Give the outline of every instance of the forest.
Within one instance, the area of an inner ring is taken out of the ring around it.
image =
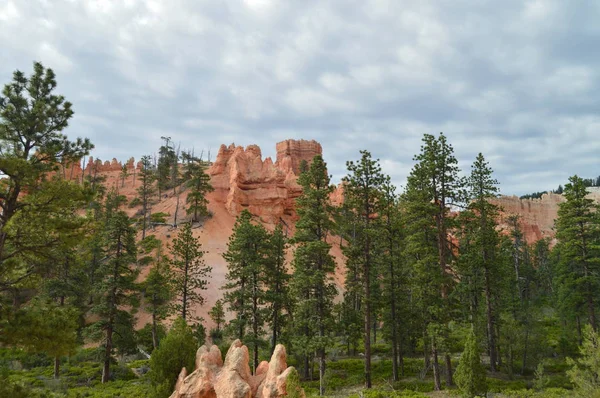
[[[297,221],[292,235],[281,225],[270,231],[246,209],[238,215],[224,258],[228,266],[222,297],[210,310],[211,328],[191,310],[206,303],[203,294],[214,270],[204,261],[205,250],[193,234],[211,214],[206,196],[212,189],[206,161],[192,151],[182,151],[166,136],[157,156],[143,156],[136,199],[129,201],[115,189],[107,189],[99,175],[87,175],[77,182],[63,177],[60,166],[79,161],[95,147],[87,138],[70,139],[63,133],[74,114],[71,103],[57,93],[55,72],[36,62],[30,76],[17,70],[0,97],[0,397],[170,397],[182,367],[193,369],[197,348],[210,341],[225,353],[233,340],[240,339],[249,349],[252,372],[282,342],[307,396],[364,397],[478,396],[523,397],[600,396],[600,345],[596,312],[600,301],[600,215],[598,204],[586,197],[590,181],[574,175],[559,188],[563,197],[555,224],[556,240],[544,239],[528,244],[518,216],[506,215],[490,201],[501,193],[493,171],[482,153],[475,157],[469,170],[460,170],[452,146],[444,134],[424,135],[407,180],[400,191],[367,149],[347,163],[343,204],[335,207],[330,200],[334,188],[322,156],[300,165],[301,196],[296,200]],[[188,216],[174,222],[173,242],[164,245],[153,233],[154,226],[164,224],[166,213],[152,213],[152,206],[166,192],[187,193],[180,205]],[[334,285],[336,260],[330,252],[334,241],[342,247],[345,269],[343,290]],[[136,316],[147,314],[148,324],[135,330]],[[139,209],[134,217],[128,216],[124,208]],[[507,218],[508,229],[499,226],[501,215]],[[130,174],[123,167],[123,183]]]

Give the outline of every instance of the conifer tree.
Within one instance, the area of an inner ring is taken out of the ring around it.
[[[28,352],[45,353],[54,358],[54,378],[59,379],[60,357],[74,352],[77,346],[77,335],[79,311],[74,306],[57,304],[53,301],[43,297],[37,296],[31,300],[28,304],[16,312],[12,321],[3,331],[4,337],[2,342],[25,348]]]
[[[192,328],[180,317],[178,317],[159,347],[153,351],[150,361],[150,366],[151,370],[149,376],[154,392],[154,396],[158,398],[165,398],[169,396],[174,389],[177,378],[183,367],[190,371],[194,368],[195,356],[198,346]]]
[[[159,343],[158,334],[158,329],[160,322],[167,318],[171,312],[169,304],[173,296],[173,290],[169,278],[168,261],[161,255],[158,260],[154,263],[143,284],[143,289],[147,311],[150,312],[152,318],[151,327],[153,349],[157,348]]]
[[[156,168],[157,188],[159,197],[161,197],[163,192],[175,185],[172,184],[173,166],[177,162],[175,151],[171,142],[171,137],[160,137],[165,142],[159,149],[159,154]]]
[[[600,271],[600,223],[598,207],[592,200],[586,197],[587,191],[583,180],[577,176],[569,177],[569,183],[565,184],[563,194],[566,198],[566,202],[559,204],[558,217],[556,221],[557,236],[561,256],[559,266],[559,277],[561,294],[566,303],[570,304],[570,311],[575,314],[583,312],[587,315],[588,323],[596,331],[598,326],[596,317],[596,313],[599,301],[598,293],[600,286],[597,275]]]
[[[90,333],[93,338],[103,341],[103,360],[102,383],[109,381],[112,355],[115,348],[122,350],[126,348],[126,344],[130,342],[133,335],[133,318],[130,311],[122,308],[126,305],[135,305],[137,301],[137,288],[135,282],[138,273],[132,267],[136,260],[135,231],[131,225],[131,219],[122,211],[115,211],[108,220],[103,240],[103,248],[104,260],[99,271],[101,275],[95,286],[95,290],[99,297],[91,311],[101,319],[90,327]]]
[[[220,299],[215,302],[215,304],[212,308],[209,313],[209,315],[213,321],[216,325],[216,329],[217,331],[221,331],[221,327],[225,322],[225,313],[223,305],[223,300]]]
[[[382,254],[381,258],[382,280],[382,309],[385,329],[392,347],[392,377],[395,381],[399,380],[399,366],[403,362],[400,338],[400,333],[402,329],[402,310],[406,305],[406,273],[404,261],[402,257],[404,244],[398,200],[395,192],[396,188],[391,183],[389,176],[386,176],[385,180],[381,187],[382,238],[379,243]]]
[[[449,265],[453,262],[453,246],[448,234],[455,226],[455,221],[449,214],[451,206],[461,204],[464,195],[463,188],[464,182],[459,176],[458,162],[453,154],[453,149],[442,133],[438,138],[425,133],[420,153],[413,158],[417,163],[409,174],[404,200],[407,216],[408,241],[406,250],[412,261],[418,288],[418,297],[423,309],[433,360],[434,390],[441,390],[440,372],[438,358],[438,349],[444,342],[448,333],[447,328],[452,308],[450,301],[450,294],[453,284]],[[452,373],[450,355],[446,352],[446,385],[452,385]]]
[[[0,199],[2,210],[0,214],[0,283],[9,286],[31,274],[31,270],[26,269],[14,279],[6,279],[7,275],[15,276],[15,272],[7,272],[6,267],[15,264],[15,259],[23,255],[34,254],[39,255],[42,250],[52,248],[53,243],[46,240],[14,246],[14,243],[23,243],[6,229],[11,220],[22,211],[31,207],[23,203],[32,199],[26,192],[30,194],[53,186],[50,182],[42,177],[48,173],[59,170],[59,165],[78,161],[94,147],[89,140],[78,138],[72,142],[62,133],[73,115],[72,104],[62,96],[54,93],[57,84],[55,75],[52,69],[46,68],[38,61],[33,64],[33,73],[29,78],[21,71],[15,71],[11,82],[5,85],[0,96],[0,146],[2,157],[0,164],[0,172],[3,177],[1,182]],[[53,211],[53,196],[47,196],[44,211],[45,216],[52,219]],[[58,196],[59,200],[71,199]],[[7,263],[6,258],[14,259]],[[45,230],[51,236],[51,230]]]
[[[309,355],[316,351],[319,361],[320,395],[325,394],[325,361],[327,349],[330,345],[329,335],[333,327],[332,308],[336,290],[332,280],[335,269],[335,262],[330,253],[331,245],[328,241],[328,236],[333,230],[332,214],[333,210],[329,200],[329,195],[332,191],[326,165],[321,156],[317,155],[313,159],[308,169],[299,176],[298,183],[303,187],[303,192],[296,202],[299,219],[296,224],[296,232],[292,241],[297,245],[292,264],[293,272],[291,283],[292,295],[297,298],[294,315],[298,349],[305,356],[304,371],[306,376],[308,372]]]
[[[147,221],[149,216],[150,206],[150,200],[155,191],[153,184],[156,178],[155,174],[152,168],[151,159],[149,155],[146,155],[141,158],[141,169],[139,173],[140,184],[141,184],[137,191],[142,204],[142,239],[146,237]]]
[[[456,369],[455,378],[456,383],[463,396],[470,398],[484,395],[487,391],[486,372],[480,357],[480,352],[475,333],[473,327],[467,338],[464,350],[460,358],[459,364]]]
[[[252,223],[252,215],[245,209],[238,217],[228,244],[228,251],[222,255],[228,264],[227,282],[223,287],[226,291],[223,298],[228,304],[230,310],[236,314],[236,318],[229,323],[237,330],[237,337],[252,347],[253,355],[252,362],[254,371],[258,366],[259,349],[263,344],[262,338],[266,316],[264,307],[266,293],[265,276],[267,257],[270,251],[268,234],[262,225],[256,225]]]
[[[494,297],[498,292],[493,288],[500,285],[501,277],[501,272],[500,268],[503,264],[500,258],[500,238],[497,229],[498,207],[489,201],[498,194],[497,182],[492,176],[493,171],[480,152],[473,164],[471,170],[471,174],[467,180],[467,185],[470,201],[468,208],[461,216],[465,223],[465,232],[466,236],[461,245],[461,255],[465,257],[469,269],[468,276],[472,279],[478,275],[482,275],[481,286],[475,286],[477,296],[483,290],[485,302],[485,313],[487,337],[487,345],[490,358],[490,370],[495,373],[498,360],[497,351],[496,329],[497,311],[494,307]],[[473,309],[476,317],[477,308]],[[478,301],[475,298],[474,308]],[[475,318],[470,320],[475,323]]]
[[[184,321],[189,321],[192,313],[192,305],[196,304],[203,305],[204,301],[204,297],[199,293],[199,290],[207,290],[208,279],[213,267],[206,266],[203,257],[204,253],[198,240],[193,236],[191,223],[188,223],[182,228],[170,247],[172,259],[171,263],[172,279],[177,301],[174,308],[180,315]]]
[[[380,237],[379,221],[378,217],[380,201],[380,190],[385,181],[378,160],[372,160],[370,152],[362,150],[359,162],[347,162],[349,175],[343,179],[346,183],[344,194],[349,210],[356,218],[354,237],[343,250],[349,262],[353,262],[359,265],[356,269],[358,274],[354,276],[359,282],[362,292],[362,299],[364,307],[365,384],[366,388],[371,388],[372,384],[371,373],[371,329],[373,322],[374,297],[372,297],[373,284],[377,279],[379,275],[376,265],[378,261],[377,256],[378,251],[374,250],[375,244]]]
[[[283,330],[284,322],[284,310],[290,307],[289,283],[290,275],[288,274],[285,262],[285,253],[287,245],[287,240],[284,235],[282,225],[278,224],[273,232],[269,236],[269,246],[265,264],[265,282],[267,289],[265,296],[265,303],[267,307],[268,314],[266,319],[271,330],[271,353],[273,353]]]
[[[184,153],[184,160],[186,160],[186,168],[184,176],[186,180],[185,186],[190,189],[186,201],[188,205],[187,212],[188,215],[193,215],[192,220],[194,222],[198,222],[200,218],[208,215],[208,199],[206,198],[206,194],[213,191],[214,189],[210,183],[210,176],[207,175],[205,169],[205,165],[201,158],[194,157],[193,154],[188,154]]]

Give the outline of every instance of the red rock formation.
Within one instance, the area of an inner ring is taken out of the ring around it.
[[[507,218],[511,215],[518,215],[520,218],[520,224],[524,234],[525,240],[530,244],[540,239],[545,238],[553,239],[555,233],[553,229],[554,221],[557,217],[558,208],[558,204],[564,202],[564,196],[557,194],[549,193],[544,195],[539,199],[520,199],[515,196],[503,196],[491,201],[496,205],[500,206],[501,210],[500,226],[504,229],[508,229]]]
[[[220,147],[216,160],[207,172],[211,177],[211,182],[217,194],[217,200],[224,203],[230,214],[235,216],[246,208],[253,214],[261,217],[264,222],[275,223],[284,215],[293,217],[295,213],[295,199],[301,194],[301,188],[296,182],[299,171],[299,165],[302,160],[310,161],[316,155],[322,153],[321,145],[314,141],[296,140],[287,140],[277,144],[277,159],[274,164],[271,158],[266,158],[263,162],[260,148],[254,144],[245,148],[233,145]]]
[[[287,395],[289,375],[297,371],[292,367],[287,367],[285,348],[281,345],[277,345],[270,362],[263,361],[258,367],[254,375],[250,374],[248,349],[237,339],[229,348],[223,364],[220,351],[217,346],[213,345],[209,348],[202,346],[196,353],[196,369],[189,375],[184,367],[179,376],[173,393],[170,398],[279,398]],[[304,397],[304,391],[299,388],[298,393]]]

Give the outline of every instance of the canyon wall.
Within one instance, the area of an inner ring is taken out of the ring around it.
[[[322,154],[321,145],[315,141],[297,140],[287,140],[276,144],[277,153],[275,162],[269,157],[263,160],[261,150],[258,146],[252,145],[245,147],[232,145],[228,146],[222,145],[214,162],[208,171],[216,194],[215,197],[218,202],[223,203],[231,215],[235,216],[240,213],[243,209],[247,209],[253,214],[260,217],[263,222],[270,223],[277,223],[284,215],[295,219],[295,200],[301,193],[301,188],[297,182],[300,163],[304,160],[310,163],[314,156]]]
[[[565,202],[565,198],[561,194],[549,193],[543,195],[538,199],[520,199],[515,196],[501,196],[491,202],[501,207],[501,215],[500,224],[502,228],[508,229],[508,225],[507,220],[510,215],[518,215],[520,218],[520,222],[526,241],[531,244],[542,238],[549,238],[554,245],[555,239],[554,223],[558,215],[559,204]],[[600,187],[590,187],[588,197],[600,203]]]

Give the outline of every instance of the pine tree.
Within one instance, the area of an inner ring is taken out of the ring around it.
[[[213,321],[216,325],[217,332],[221,330],[221,326],[225,323],[225,313],[223,305],[223,300],[219,299],[212,308],[209,313],[209,315]]]
[[[172,327],[167,335],[157,349],[153,351],[150,361],[150,366],[151,370],[149,375],[154,391],[155,397],[160,398],[165,398],[169,396],[174,389],[177,378],[183,367],[190,373],[194,367],[197,344],[192,328],[188,326],[182,318],[178,317],[174,322]]]
[[[228,244],[228,251],[222,255],[228,264],[227,282],[223,287],[225,291],[224,300],[229,305],[229,310],[235,313],[237,317],[229,323],[237,329],[237,337],[244,340],[252,347],[253,355],[252,363],[254,371],[258,366],[259,349],[263,344],[262,335],[264,331],[265,315],[264,305],[266,296],[265,276],[267,257],[270,251],[268,234],[262,225],[256,225],[251,222],[253,216],[245,209],[238,217]]]
[[[163,137],[160,138],[165,142],[159,149],[159,155],[157,163],[156,172],[158,194],[160,198],[163,192],[172,187],[175,186],[173,182],[173,173],[177,173],[174,170],[174,165],[177,165],[177,159],[176,154],[171,142],[171,137]]]
[[[128,172],[127,164],[124,164],[121,169],[120,175],[119,176],[121,179],[121,187],[124,187],[125,185],[125,181],[129,175],[129,170]]]
[[[269,247],[270,251],[267,255],[265,273],[265,282],[267,289],[265,296],[268,314],[266,319],[271,329],[271,354],[273,353],[283,330],[284,322],[284,310],[290,307],[289,282],[290,278],[285,263],[285,253],[287,245],[287,240],[284,235],[282,226],[280,223],[269,237]]]
[[[440,372],[438,358],[438,349],[444,342],[448,333],[447,328],[451,313],[450,294],[453,284],[449,265],[453,262],[453,245],[448,233],[455,227],[455,221],[449,214],[451,205],[462,204],[464,181],[459,176],[458,162],[454,156],[452,146],[448,144],[444,135],[440,134],[438,138],[425,134],[421,151],[414,159],[417,163],[413,168],[408,178],[407,186],[403,201],[406,207],[408,236],[407,241],[407,255],[411,258],[418,288],[418,298],[422,307],[433,358],[434,390],[441,390]],[[450,355],[446,353],[446,385],[452,385],[452,373]]]
[[[54,358],[54,378],[59,379],[60,357],[74,352],[77,346],[77,335],[79,311],[72,306],[60,305],[51,300],[39,296],[32,299],[29,303],[14,314],[14,319],[3,331],[4,337],[2,342],[25,348],[28,352],[45,353]]]
[[[468,260],[468,272],[466,277],[473,279],[478,275],[482,276],[481,286],[474,287],[478,296],[483,289],[485,301],[485,314],[491,372],[495,372],[498,360],[497,353],[496,325],[497,313],[494,307],[494,295],[498,293],[493,289],[500,284],[501,272],[499,268],[502,264],[500,260],[500,237],[497,229],[498,207],[489,201],[498,194],[497,182],[492,176],[493,172],[480,152],[473,164],[470,176],[467,181],[470,201],[467,212],[463,212],[462,218],[465,222],[465,237],[461,246],[461,255]],[[477,313],[476,303],[479,301],[475,297],[476,302],[472,303],[474,317]],[[475,323],[475,318],[470,320]]]
[[[153,184],[156,178],[154,171],[152,167],[150,155],[146,155],[141,158],[141,169],[139,173],[139,178],[141,184],[137,191],[142,204],[142,239],[146,237],[147,221],[150,210],[150,200],[155,191]]]
[[[171,312],[169,304],[173,296],[173,289],[169,280],[168,265],[166,258],[160,258],[152,267],[143,284],[143,289],[147,311],[151,314],[152,318],[151,328],[153,349],[157,348],[159,343],[158,330],[160,322],[167,318]]]
[[[336,264],[330,253],[331,245],[327,240],[329,235],[333,230],[332,214],[333,210],[328,197],[332,191],[326,165],[321,156],[316,155],[309,166],[303,165],[304,172],[298,177],[298,183],[302,186],[303,192],[296,202],[298,218],[295,234],[292,241],[296,246],[292,265],[293,271],[291,283],[292,295],[297,298],[295,309],[295,331],[299,337],[297,343],[300,352],[305,355],[304,371],[307,375],[309,355],[315,351],[319,359],[320,394],[323,395],[325,391],[324,377],[326,352],[331,343],[329,335],[333,328],[332,306],[336,291],[332,279]]]
[[[203,257],[204,253],[198,240],[193,236],[191,223],[188,223],[182,228],[170,247],[172,259],[171,264],[172,278],[177,301],[175,308],[180,314],[184,321],[191,320],[192,309],[192,305],[196,304],[203,305],[204,301],[203,297],[198,291],[207,289],[208,279],[213,267],[206,266]]]
[[[455,378],[456,383],[463,396],[471,398],[473,397],[485,395],[487,391],[486,372],[484,367],[481,362],[480,353],[474,329],[472,328],[467,338],[464,350],[460,358],[459,364],[456,369]]]
[[[402,309],[407,306],[405,302],[407,296],[406,291],[406,271],[403,257],[404,241],[398,201],[395,192],[396,188],[390,183],[390,178],[386,177],[381,189],[381,203],[382,229],[383,235],[380,244],[382,255],[381,259],[382,267],[382,308],[384,323],[384,330],[392,346],[392,377],[395,381],[399,380],[399,367],[403,363],[400,337],[400,332],[402,328]]]
[[[35,62],[33,66],[33,73],[28,79],[22,71],[14,71],[12,82],[5,85],[0,96],[0,145],[2,156],[0,164],[0,172],[4,177],[1,182],[0,197],[2,208],[0,216],[0,281],[4,286],[9,286],[31,274],[31,270],[26,269],[14,279],[7,279],[7,275],[15,277],[15,271],[9,273],[8,266],[15,263],[14,259],[27,255],[39,255],[41,250],[52,248],[53,243],[45,240],[29,244],[13,245],[21,240],[5,228],[17,214],[31,207],[23,203],[33,198],[22,194],[39,192],[41,188],[50,188],[48,180],[42,177],[48,173],[59,169],[59,165],[77,161],[89,153],[93,146],[88,139],[78,139],[70,141],[62,133],[73,115],[72,104],[62,96],[52,93],[57,85],[54,72],[50,69],[45,69],[41,63]],[[52,201],[46,203],[45,216],[53,218]],[[52,236],[51,230],[46,230],[48,236]],[[5,261],[8,257],[14,260],[9,262]]]
[[[104,347],[102,380],[103,384],[108,381],[110,376],[110,366],[113,352],[116,347],[123,351],[132,340],[133,332],[133,319],[131,312],[123,309],[124,305],[135,305],[137,301],[137,288],[135,282],[138,273],[132,267],[136,260],[135,231],[128,216],[123,211],[115,211],[108,220],[103,239],[103,248],[104,260],[100,267],[101,279],[95,284],[95,290],[99,297],[98,302],[90,309],[101,319],[90,327],[90,335],[96,339],[102,339]]]
[[[563,291],[568,290],[564,295],[570,295],[571,311],[578,314],[580,308],[587,312],[588,322],[595,331],[598,326],[596,316],[597,305],[600,300],[597,293],[600,287],[597,276],[600,271],[600,223],[598,205],[594,204],[593,200],[586,197],[587,191],[583,180],[577,176],[569,177],[569,183],[564,186],[564,194],[566,202],[559,204],[558,217],[556,221],[556,236],[559,241],[561,257],[561,287]]]
[[[188,205],[187,212],[188,215],[193,214],[192,221],[197,222],[203,217],[208,216],[209,212],[207,207],[208,203],[208,199],[206,197],[207,193],[212,192],[214,189],[210,183],[210,176],[207,175],[205,169],[205,165],[201,158],[194,157],[192,154],[184,154],[184,158],[186,161],[186,168],[184,176],[186,180],[185,186],[190,189],[186,201]]]
[[[345,190],[345,200],[351,213],[355,214],[355,236],[343,250],[349,262],[353,262],[357,265],[355,278],[357,279],[362,290],[362,297],[364,308],[365,383],[366,388],[371,388],[372,384],[371,375],[371,328],[373,323],[372,314],[375,300],[372,296],[373,284],[377,279],[379,275],[376,265],[378,261],[376,257],[378,252],[374,249],[375,243],[380,237],[379,220],[377,216],[379,212],[380,190],[385,181],[378,160],[373,160],[369,151],[361,151],[361,160],[357,162],[347,162],[349,175],[343,179],[346,183]]]

